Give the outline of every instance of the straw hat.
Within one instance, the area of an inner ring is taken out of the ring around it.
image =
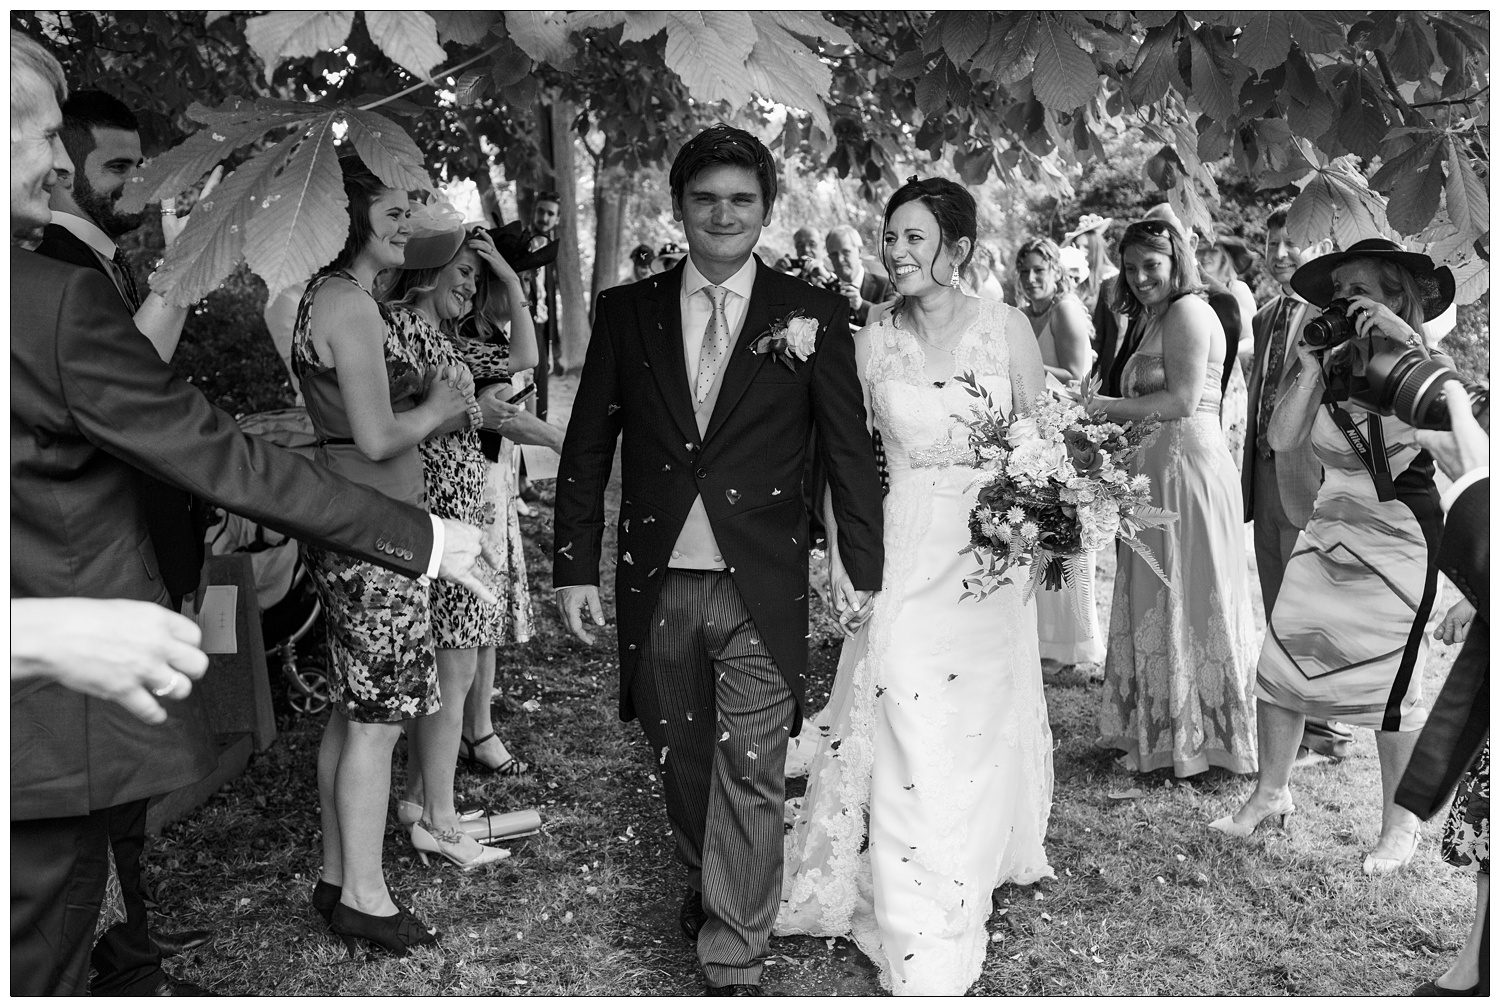
[[[1093,231],[1104,232],[1113,222],[1114,218],[1101,217],[1095,214],[1085,214],[1080,219],[1076,228],[1066,234],[1063,240],[1063,244],[1068,244],[1081,234]]]

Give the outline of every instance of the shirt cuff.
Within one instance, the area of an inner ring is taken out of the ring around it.
[[[1479,480],[1488,478],[1488,467],[1484,466],[1467,471],[1443,493],[1440,499],[1440,504],[1445,515],[1465,490]]]
[[[433,545],[430,559],[425,575],[429,578],[436,578],[439,570],[444,553],[446,532],[442,519],[430,513],[428,515],[432,523],[433,531]]]

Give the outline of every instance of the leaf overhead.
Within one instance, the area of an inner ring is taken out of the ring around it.
[[[854,40],[847,30],[831,23],[818,11],[774,10],[763,12],[785,30],[804,39],[820,39],[836,46],[851,48],[855,46]]]
[[[222,162],[237,150],[274,129],[291,125],[306,118],[306,114],[282,114],[260,117],[221,127],[209,126],[199,131],[182,143],[144,164],[127,180],[119,204],[121,212],[136,213],[150,203],[175,196],[199,180],[216,165]]]
[[[437,191],[424,166],[424,160],[420,151],[407,133],[389,119],[372,110],[350,109],[346,111],[349,141],[365,164],[389,187],[406,190]]]
[[[506,29],[511,39],[534,60],[555,65],[565,65],[571,62],[574,52],[569,41],[571,31],[568,14],[560,11],[518,11],[506,11]]]
[[[832,70],[767,14],[753,11],[750,15],[755,27],[757,38],[745,68],[749,87],[764,98],[812,113],[814,125],[830,136],[832,131],[823,97],[831,85]]]
[[[1478,233],[1488,230],[1489,210],[1487,187],[1450,137],[1447,142],[1448,164],[1449,172],[1446,188],[1447,209],[1450,219],[1463,230]]]
[[[1241,33],[1235,43],[1235,56],[1258,74],[1283,64],[1290,48],[1291,40],[1288,21],[1285,12],[1278,10],[1258,10],[1246,12]]]
[[[683,81],[695,99],[706,102],[727,101],[736,106],[744,104],[750,98],[745,79],[745,64],[754,47],[756,32],[748,13],[741,11],[668,11],[667,41],[664,61]]]
[[[224,178],[210,199],[201,201],[193,210],[186,226],[176,242],[168,248],[159,267],[150,277],[150,286],[170,304],[181,307],[190,306],[216,288],[242,259],[246,228],[254,196],[267,190],[274,175],[300,141],[300,134],[295,134],[258,153]]]
[[[306,129],[301,142],[270,188],[257,201],[252,195],[250,216],[245,228],[244,256],[248,266],[265,281],[272,300],[284,289],[311,277],[317,270],[332,260],[343,246],[349,229],[348,202],[333,140],[334,115],[330,115]]]
[[[428,77],[433,68],[445,61],[446,53],[437,40],[437,26],[433,16],[420,11],[406,10],[365,10],[364,15],[366,27],[371,39],[382,52],[398,65],[419,79]]]
[[[1312,178],[1293,202],[1288,214],[1287,229],[1288,237],[1302,247],[1310,247],[1323,239],[1331,239],[1338,248],[1346,248],[1364,238],[1388,235],[1389,229],[1383,199],[1369,190],[1362,175],[1348,167],[1342,160],[1314,170]]]
[[[247,19],[244,31],[246,41],[265,66],[265,78],[269,83],[275,70],[284,59],[315,55],[319,52],[336,49],[347,39],[353,24],[354,11],[277,11]]]
[[[1092,58],[1079,47],[1066,27],[1050,15],[1038,24],[1032,85],[1034,94],[1045,107],[1059,111],[1071,111],[1090,101],[1098,91],[1097,71]]]
[[[434,10],[425,12],[434,20],[440,42],[454,42],[464,45],[478,45],[486,41],[491,29],[500,17],[496,11],[440,11]]]
[[[1438,144],[1423,145],[1416,149],[1427,153],[1426,161],[1409,164],[1391,189],[1387,212],[1390,224],[1403,234],[1420,233],[1432,220],[1438,209],[1444,186],[1442,150]]]

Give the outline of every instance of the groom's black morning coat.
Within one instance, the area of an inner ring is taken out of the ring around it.
[[[842,560],[856,590],[879,590],[883,559],[881,493],[857,375],[846,299],[771,269],[757,260],[756,277],[740,335],[724,368],[721,390],[705,434],[700,437],[685,362],[679,295],[685,266],[601,294],[558,473],[555,518],[554,585],[598,585],[605,517],[604,496],[618,437],[622,434],[622,490],[615,589],[621,672],[620,713],[623,720],[634,719],[630,688],[674,544],[696,496],[700,494],[725,564],[798,704],[798,726],[804,701],[808,624],[808,522],[802,489],[806,449],[813,426],[831,485]],[[819,321],[816,353],[791,369],[749,347],[776,323],[797,310]]]

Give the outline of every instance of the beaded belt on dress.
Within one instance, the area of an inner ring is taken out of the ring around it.
[[[977,469],[979,461],[976,452],[969,445],[953,442],[945,442],[925,447],[911,449],[908,453],[909,464],[913,468],[964,467]]]

